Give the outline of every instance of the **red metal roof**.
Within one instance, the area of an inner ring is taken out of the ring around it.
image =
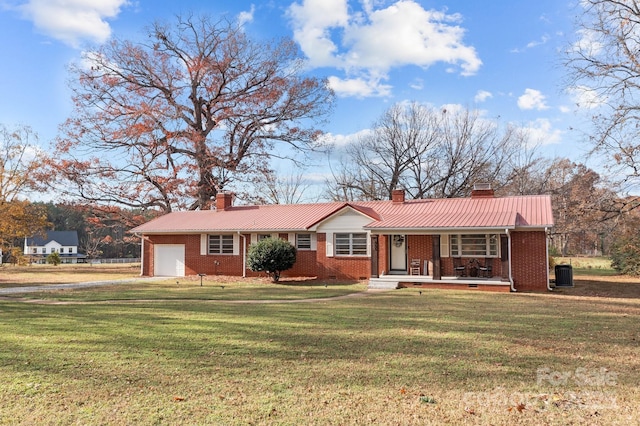
[[[134,233],[184,233],[246,231],[252,232],[267,231],[278,232],[307,230],[345,208],[350,207],[373,220],[365,228],[373,230],[401,230],[485,228],[548,227],[553,226],[550,196],[517,196],[519,197],[409,200],[403,203],[395,203],[391,201],[346,202],[287,205],[237,206],[219,211],[188,211],[174,212],[160,217],[133,229]]]

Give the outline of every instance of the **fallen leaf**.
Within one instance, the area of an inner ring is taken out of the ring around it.
[[[510,411],[516,410],[521,413],[522,411],[526,409],[526,405],[522,403],[519,403],[514,406],[509,407],[508,410],[508,411],[512,412]]]
[[[174,396],[173,399],[175,401],[179,401],[177,402],[183,401],[186,399],[183,397],[178,396]]]

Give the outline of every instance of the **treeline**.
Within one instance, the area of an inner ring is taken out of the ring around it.
[[[46,211],[48,221],[51,226],[47,229],[60,231],[73,230],[78,232],[79,245],[78,251],[87,255],[88,259],[107,258],[140,258],[140,242],[139,238],[127,232],[132,228],[147,221],[156,216],[152,213],[144,213],[139,210],[116,207],[108,207],[66,203],[62,204],[46,203],[41,205]]]
[[[3,262],[17,262],[23,253],[24,241],[25,237],[42,236],[48,231],[77,231],[79,241],[78,252],[85,254],[89,259],[126,258],[140,258],[140,239],[133,234],[127,233],[130,229],[157,216],[157,214],[116,207],[93,206],[76,203],[30,203],[22,201],[3,202],[3,212],[13,211],[20,212],[19,216],[14,217],[15,223],[22,222],[21,226],[8,227],[2,225],[3,237]]]

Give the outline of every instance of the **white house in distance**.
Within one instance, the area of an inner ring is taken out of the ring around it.
[[[29,238],[25,238],[24,253],[26,256],[30,257],[33,263],[45,263],[48,255],[54,253],[58,253],[62,263],[77,263],[85,261],[86,255],[78,253],[78,236],[77,231],[47,231],[45,236],[36,236]]]

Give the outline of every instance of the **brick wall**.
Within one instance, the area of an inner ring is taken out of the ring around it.
[[[514,232],[511,237],[512,245],[512,274],[514,281],[516,290],[521,291],[547,291],[547,263],[546,252],[547,241],[545,231],[532,231],[530,232]]]
[[[242,256],[224,255],[200,255],[200,234],[195,234],[191,235],[158,235],[150,236],[148,241],[145,241],[145,262],[144,275],[153,275],[153,254],[151,248],[154,244],[181,244],[185,246],[185,275],[195,275],[199,273],[203,273],[209,275],[233,275],[242,276]],[[239,242],[242,244],[242,237]]]
[[[200,255],[200,234],[194,235],[175,235],[151,236],[145,240],[143,274],[149,276],[153,274],[153,244],[183,244],[185,248],[185,274],[192,275],[203,273],[210,275],[227,275],[242,276],[242,256],[224,255]],[[326,234],[319,233],[317,237],[317,251],[298,251],[296,263],[292,269],[283,272],[282,277],[311,277],[316,276],[320,279],[340,279],[357,280],[370,278],[370,257],[326,257]],[[546,236],[544,231],[525,232],[521,231],[512,233],[512,271],[516,289],[520,291],[547,291],[547,279]],[[408,235],[407,240],[408,259],[419,258],[423,267],[424,260],[432,260],[432,236]],[[385,236],[379,236],[379,274],[389,270],[388,240]],[[441,258],[443,276],[454,276],[452,257]],[[493,259],[493,275],[497,277],[502,273],[499,259]],[[248,276],[259,276],[264,274],[248,270],[244,272]],[[245,238],[250,241],[248,233]],[[241,246],[244,239],[240,238]]]
[[[423,269],[425,260],[432,261],[433,257],[432,237],[429,235],[407,235],[407,244],[408,262],[409,266],[412,259],[420,259],[420,264],[421,272],[424,273]],[[429,275],[432,275],[433,271],[429,270]]]
[[[370,276],[370,257],[356,257],[326,257],[326,234],[320,232],[317,236],[317,258],[318,260],[317,275],[319,279],[340,279],[353,280],[368,279]]]
[[[154,235],[145,240],[143,275],[148,276],[153,275],[154,268],[153,259],[153,244],[180,244],[185,246],[185,275],[194,275],[201,273],[209,275],[220,275],[243,276],[243,257],[239,255],[200,255],[200,234],[192,235]],[[316,251],[298,251],[296,263],[292,269],[283,272],[281,276],[286,277],[302,276],[307,277],[317,275]],[[248,269],[244,272],[246,276],[263,276],[265,272],[254,272]],[[250,235],[246,233],[247,251],[250,243]],[[244,242],[240,237],[240,253]],[[287,234],[282,235],[286,241]]]
[[[281,277],[312,277],[317,276],[317,270],[316,251],[306,250],[297,250],[296,262],[292,268],[286,271],[282,271]]]

